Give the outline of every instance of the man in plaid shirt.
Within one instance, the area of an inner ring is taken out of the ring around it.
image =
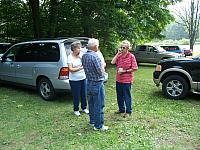
[[[91,38],[93,39],[89,39],[88,44],[88,50],[82,57],[82,64],[85,71],[86,76],[87,80],[87,88],[88,102],[89,108],[90,124],[94,126],[94,130],[106,130],[109,128],[106,126],[104,126],[104,112],[103,110],[105,101],[105,97],[104,84],[103,85],[104,79],[104,71],[100,58],[99,58],[97,53],[99,45],[99,41],[97,39]]]

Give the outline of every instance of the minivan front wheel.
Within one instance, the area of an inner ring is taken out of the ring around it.
[[[55,91],[52,85],[52,84],[49,79],[45,78],[41,78],[43,79],[39,80],[37,88],[38,92],[43,99],[47,101],[51,101],[54,100],[54,99],[56,95]]]
[[[187,81],[182,77],[177,75],[172,75],[170,76],[169,76],[163,81],[162,88],[164,95],[171,99],[181,99],[183,98],[188,94],[189,88]]]

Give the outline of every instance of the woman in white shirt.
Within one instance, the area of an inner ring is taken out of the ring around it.
[[[86,77],[82,64],[81,60],[82,54],[80,53],[81,49],[81,43],[78,41],[76,41],[71,44],[71,48],[72,52],[68,57],[69,76],[69,81],[73,97],[73,101],[74,107],[73,105],[74,114],[78,116],[80,116],[79,107],[79,100],[81,97],[81,107],[84,113],[85,112],[87,114],[90,112],[85,108],[87,107],[86,96]]]

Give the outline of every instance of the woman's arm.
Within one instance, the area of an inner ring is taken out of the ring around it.
[[[77,67],[73,67],[72,64],[68,64],[69,71],[71,72],[75,72],[79,71],[83,69],[83,66]]]
[[[117,53],[113,58],[111,62],[111,64],[116,64],[116,62],[117,58],[120,53],[119,50]]]

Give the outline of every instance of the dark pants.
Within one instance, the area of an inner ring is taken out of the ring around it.
[[[78,81],[71,81],[71,80],[69,81],[72,93],[73,99],[74,108],[73,109],[74,111],[78,111],[79,109],[79,100],[81,97],[81,107],[82,109],[86,109],[87,105],[86,98],[86,79]]]
[[[125,112],[128,113],[132,113],[132,105],[131,90],[131,83],[122,83],[116,82],[116,86],[117,98],[119,111],[123,113]],[[125,108],[126,105],[126,110]]]

